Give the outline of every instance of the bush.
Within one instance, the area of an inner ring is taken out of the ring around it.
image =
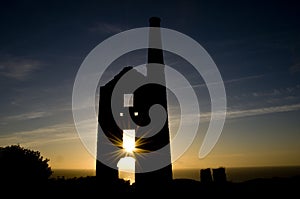
[[[25,185],[29,183],[30,184],[34,183],[38,184],[46,181],[51,176],[52,172],[51,168],[48,164],[49,159],[44,159],[41,155],[39,151],[35,151],[28,149],[22,147],[18,145],[12,145],[5,147],[0,147],[0,179],[3,183],[7,183],[12,182],[15,184],[19,184],[21,183]]]

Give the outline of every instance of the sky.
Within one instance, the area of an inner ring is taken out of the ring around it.
[[[223,79],[227,97],[227,116],[221,136],[212,151],[204,159],[199,159],[198,153],[209,123],[210,101],[206,87],[200,76],[195,75],[186,62],[170,53],[165,52],[165,62],[185,75],[190,81],[199,99],[201,114],[200,127],[192,146],[173,165],[173,169],[217,167],[277,166],[300,165],[300,85],[300,3],[296,1],[189,1],[179,0],[175,1],[11,1],[2,1],[0,8],[0,111],[0,147],[16,144],[35,150],[39,150],[44,157],[50,159],[49,165],[54,169],[95,169],[95,160],[82,143],[75,128],[72,112],[72,94],[74,81],[78,70],[86,56],[100,43],[111,36],[126,30],[148,26],[148,19],[153,16],[161,17],[161,26],[178,31],[192,38],[204,47],[216,64]],[[112,76],[125,65],[132,65],[146,61],[143,52],[135,52],[136,60],[121,58],[114,63],[113,69],[107,79]],[[171,105],[169,112],[171,133],[173,137],[178,116]]]

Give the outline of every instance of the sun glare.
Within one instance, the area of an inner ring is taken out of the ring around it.
[[[123,130],[123,148],[124,148],[126,152],[130,153],[134,153],[133,152],[135,148],[135,130],[131,130],[133,129],[129,130]]]

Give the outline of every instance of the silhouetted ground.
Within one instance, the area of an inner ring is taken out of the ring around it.
[[[42,184],[41,183],[37,184],[29,181],[23,184],[19,183],[12,184],[10,183],[1,185],[1,195],[8,194],[12,198],[21,197],[42,198],[80,197],[88,198],[98,196],[110,194],[114,197],[123,195],[128,196],[135,196],[140,194],[155,195],[163,192],[167,194],[176,195],[174,196],[184,195],[188,197],[192,197],[192,195],[202,197],[226,197],[243,198],[272,197],[281,197],[285,198],[297,195],[300,183],[300,176],[297,176],[289,178],[280,178],[260,179],[256,179],[238,183],[227,182],[218,184],[213,182],[205,184],[198,181],[187,179],[175,179],[169,188],[165,187],[161,187],[158,189],[148,187],[146,191],[137,191],[134,185],[130,186],[127,182],[122,181],[112,189],[105,188],[98,184],[95,177],[87,177],[68,179],[51,179],[47,182]]]
[[[255,179],[239,183],[228,182],[220,184],[213,183],[207,184],[202,184],[201,182],[183,179],[179,180],[174,180],[173,191],[177,193],[182,193],[187,192],[192,193],[196,193],[207,196],[218,197],[226,197],[244,198],[246,197],[255,198],[263,196],[270,197],[276,197],[281,196],[285,198],[288,196],[293,196],[298,193],[300,182],[300,176],[296,176],[298,177],[284,178],[258,179]]]

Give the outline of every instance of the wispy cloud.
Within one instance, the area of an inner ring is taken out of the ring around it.
[[[238,78],[228,80],[224,80],[223,83],[226,84],[235,83],[243,81],[251,80],[261,78],[265,76],[263,75],[255,75],[253,76],[249,76]],[[201,84],[196,84],[192,85],[193,88],[202,87],[204,87],[209,86],[205,83]],[[214,85],[216,84],[220,84],[223,82],[213,82],[215,83],[210,83]],[[183,88],[182,86],[180,89]]]
[[[231,83],[244,81],[249,80],[258,79],[264,77],[264,75],[252,75],[254,76],[249,76],[238,78],[233,79],[229,80],[225,80],[224,82],[225,84],[227,83]]]
[[[15,115],[8,116],[3,118],[3,120],[8,121],[18,121],[34,119],[45,117],[50,115],[50,113],[41,111],[36,111],[38,112],[31,112]]]
[[[242,77],[233,79],[225,80],[223,82],[225,84],[235,83],[243,81],[256,79],[261,78],[265,75],[254,75],[252,76]],[[205,84],[196,84],[198,85],[193,85],[193,87],[199,87],[208,86]],[[221,84],[222,82],[214,82],[216,83],[212,83],[215,84]]]
[[[226,119],[231,119],[247,117],[252,116],[257,116],[261,115],[277,113],[284,112],[295,111],[299,111],[300,109],[300,104],[290,104],[292,105],[287,105],[268,107],[258,108],[254,109],[238,110],[230,110],[226,112]],[[204,113],[200,114],[201,120],[204,121],[209,121],[211,116],[211,114],[209,111],[208,113]],[[216,113],[216,117],[218,118],[218,113]]]
[[[263,115],[277,113],[293,111],[299,111],[300,109],[300,104],[293,104],[289,105],[286,105],[269,107],[257,108],[253,109],[239,110],[228,110],[226,113],[226,120],[233,119],[242,118],[246,117]],[[200,118],[200,122],[209,122],[211,119],[211,112],[204,112],[199,114],[201,116],[190,113],[192,114],[187,114],[183,115],[183,118],[196,118],[196,117]],[[169,115],[170,121],[173,125],[179,122],[180,120],[180,116],[176,114],[174,115]],[[222,113],[214,113],[215,119],[217,119],[224,114]],[[195,122],[193,121],[190,120],[190,122]],[[185,120],[188,122],[189,120]]]
[[[244,110],[228,111],[227,114],[227,118],[237,118],[251,116],[255,116],[267,114],[276,113],[293,111],[297,111],[300,110],[300,104],[294,104],[290,105],[286,105],[278,106],[268,107],[253,109]]]
[[[97,23],[93,25],[93,26],[89,28],[89,31],[92,32],[108,34],[113,34],[121,32],[126,29],[124,26],[115,24],[111,24],[106,22],[97,22]]]
[[[3,61],[0,61],[0,75],[22,81],[28,79],[32,73],[38,69],[39,69],[41,63],[39,61],[31,59],[23,58],[19,58],[8,56],[10,57],[5,57]]]
[[[267,91],[260,91],[254,92],[253,91],[252,96],[257,97],[270,97],[281,96],[290,97],[290,95],[298,95],[296,94],[300,92],[300,85],[296,85],[292,87],[279,88],[275,88]]]
[[[10,134],[0,136],[0,146],[15,144],[21,144],[25,146],[36,146],[54,142],[66,142],[79,139],[78,135],[75,128],[74,123],[64,123],[38,128],[33,130],[21,131]],[[241,118],[245,117],[276,113],[292,111],[300,111],[300,104],[291,104],[293,105],[288,105],[269,107],[260,108],[243,110],[233,110],[227,111],[226,118],[229,119]],[[95,128],[91,128],[90,122],[85,123],[87,124],[83,124],[87,130],[91,132],[86,134],[86,136],[91,137],[93,141],[96,133]],[[202,122],[210,121],[211,113],[209,112],[199,114]],[[170,117],[171,122],[175,122],[180,118],[172,116]],[[36,117],[40,116],[36,113],[31,115],[31,117]],[[185,118],[187,118],[191,115],[185,115]],[[216,113],[216,114],[218,118],[218,113]],[[43,115],[41,112],[40,115]]]
[[[16,132],[12,134],[4,135],[0,137],[0,144],[1,146],[14,144],[21,144],[25,146],[34,146],[46,144],[52,142],[73,141],[71,140],[79,139],[75,129],[74,124],[70,123],[62,123],[64,124],[59,124],[45,127],[32,130],[28,131],[24,131]]]

